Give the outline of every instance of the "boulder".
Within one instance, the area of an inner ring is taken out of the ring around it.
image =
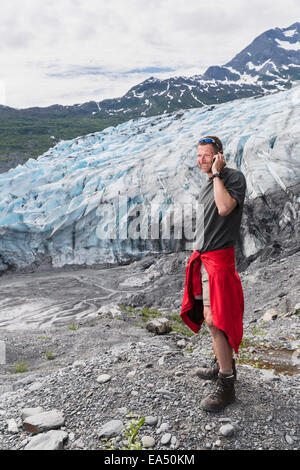
[[[234,434],[235,430],[234,426],[231,424],[230,423],[222,425],[220,429],[220,433],[224,436],[229,437],[227,436],[232,436]]]
[[[39,407],[27,408],[22,409],[21,413],[21,417],[23,421],[30,416],[36,415],[44,412],[44,410],[42,407],[38,406]]]
[[[107,374],[102,374],[98,376],[96,380],[99,383],[105,383],[111,380],[111,376]]]
[[[64,431],[58,430],[49,430],[51,431],[34,436],[24,449],[25,450],[62,450],[64,441],[68,438],[68,434]]]
[[[260,320],[261,321],[267,321],[265,322],[276,319],[279,314],[274,308],[269,308],[271,309],[268,309]]]
[[[122,310],[119,306],[113,303],[111,303],[101,307],[98,312],[98,315],[109,316],[112,318],[116,318],[122,316],[124,312]]]
[[[50,411],[44,412],[27,417],[23,422],[23,425],[26,430],[34,434],[47,431],[61,427],[64,423],[64,417],[62,412],[57,410],[52,410]]]
[[[143,448],[153,448],[155,445],[155,439],[151,436],[143,436],[141,440]]]
[[[157,318],[159,319],[155,319],[149,320],[146,324],[146,329],[149,331],[159,335],[169,333],[171,330],[170,321],[166,318]]]
[[[18,426],[16,422],[12,417],[11,419],[7,420],[8,432],[11,433],[18,433]]]
[[[99,432],[99,437],[105,437],[109,438],[115,436],[119,434],[123,428],[123,424],[121,420],[111,420],[102,426]]]

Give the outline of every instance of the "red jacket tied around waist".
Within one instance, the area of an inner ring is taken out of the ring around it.
[[[181,317],[184,322],[190,329],[196,333],[199,331],[204,320],[203,311],[203,303],[202,299],[195,299],[195,295],[202,295],[201,280],[201,274],[200,270],[202,262],[208,274],[209,280],[209,286],[210,302],[213,324],[216,328],[222,330],[226,335],[230,344],[238,355],[238,349],[242,339],[243,332],[244,297],[240,278],[235,267],[235,256],[234,247],[230,247],[225,249],[216,250],[204,253],[200,253],[195,250],[189,259],[186,268],[186,275],[184,292],[181,313]]]

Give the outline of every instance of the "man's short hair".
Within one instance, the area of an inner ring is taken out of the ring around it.
[[[218,137],[214,136],[205,136],[201,138],[203,139],[208,139],[209,138],[214,140],[218,145],[212,142],[211,145],[212,145],[215,152],[217,153],[221,151],[223,152],[223,146],[221,141]],[[200,144],[200,141],[198,145],[206,145],[208,144],[203,140]],[[218,147],[219,145],[219,149]]]

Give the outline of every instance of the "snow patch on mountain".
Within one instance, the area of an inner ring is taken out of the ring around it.
[[[298,51],[300,50],[300,41],[292,43],[288,41],[282,41],[276,38],[277,39],[275,39],[278,44],[280,48],[287,50]]]
[[[282,33],[287,37],[293,37],[296,33],[297,35],[297,30],[295,29],[291,30],[287,30]]]

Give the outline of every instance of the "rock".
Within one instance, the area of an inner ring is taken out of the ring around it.
[[[130,378],[129,379],[134,377],[136,373],[136,370],[132,370],[134,371],[130,371],[126,376],[126,378]]]
[[[165,431],[169,428],[169,424],[167,423],[162,423],[158,429],[157,429],[156,433],[158,434]]]
[[[294,310],[293,312],[297,314],[299,314],[300,312],[300,303],[297,303],[296,305],[295,303]]]
[[[72,447],[78,448],[80,449],[84,449],[85,447],[84,443],[82,439],[79,438],[74,442]]]
[[[105,383],[111,380],[111,376],[107,374],[103,374],[99,376],[98,376],[96,380],[99,383]]]
[[[211,425],[213,424],[208,424],[206,425],[205,426],[205,430],[209,431],[213,429],[215,427]]]
[[[282,292],[278,294],[278,297],[281,298],[287,295],[287,292]]]
[[[123,422],[119,420],[111,420],[102,426],[98,434],[99,437],[108,437],[106,438],[112,437],[118,435],[123,428]]]
[[[23,421],[23,425],[26,430],[34,434],[38,433],[43,432],[61,427],[64,423],[64,417],[62,412],[57,410],[52,410],[45,412],[28,417]]]
[[[279,314],[274,308],[269,308],[271,309],[268,309],[260,320],[261,321],[265,321],[265,322],[276,319]]]
[[[177,371],[176,373],[175,371],[175,376],[178,377],[180,377],[184,375],[184,372],[182,371]]]
[[[280,380],[280,376],[278,375],[274,369],[260,369],[260,373],[262,377],[265,381],[275,381]]]
[[[163,355],[160,359],[159,357],[158,364],[159,365],[161,366],[164,365],[164,357]]]
[[[39,382],[35,382],[29,386],[28,389],[30,391],[35,391],[39,390],[43,387],[43,383]]]
[[[50,431],[34,436],[24,449],[25,450],[62,450],[64,441],[68,438],[68,434],[64,431],[58,430],[50,430]]]
[[[161,444],[163,445],[167,445],[171,440],[171,433],[166,433],[162,435],[161,440]]]
[[[155,445],[155,439],[151,436],[143,436],[141,440],[142,444],[143,447],[147,448],[152,447],[152,449]]]
[[[152,368],[153,367],[153,363],[150,362],[145,364],[145,368]]]
[[[145,419],[145,424],[152,426],[157,424],[158,420],[158,417],[151,416],[147,416]]]
[[[289,311],[285,313],[280,316],[281,318],[285,318],[289,317],[293,315],[293,312],[291,311]]]
[[[159,335],[169,333],[171,330],[170,321],[166,318],[158,318],[160,319],[155,319],[149,320],[146,324],[146,329],[149,331]]]
[[[78,360],[76,361],[72,364],[73,369],[74,368],[77,368],[85,366],[85,362],[83,361]]]
[[[29,376],[19,380],[13,383],[12,386],[13,391],[15,391],[21,388],[23,388],[28,385],[34,382],[34,377]]]
[[[187,347],[186,346],[186,342],[183,338],[182,340],[180,340],[176,343],[178,347],[183,348]]]
[[[290,445],[292,445],[294,442],[292,438],[287,434],[286,433],[285,438],[286,442]]]
[[[231,419],[229,418],[219,418],[219,420],[218,421],[222,423],[230,423],[231,421]]]
[[[158,388],[157,393],[161,394],[165,397],[169,399],[175,398],[174,399],[178,398],[177,397],[177,394],[173,392],[169,391],[165,389],[159,389]]]
[[[227,437],[233,435],[235,431],[235,429],[233,425],[231,424],[226,424],[222,426],[221,425],[220,432],[222,435]]]
[[[18,427],[16,421],[12,418],[8,420],[7,419],[8,431],[10,433],[18,433]]]
[[[24,421],[27,417],[42,413],[44,412],[44,409],[42,407],[38,406],[39,407],[30,408],[26,408],[22,409],[21,414],[22,421]]]
[[[109,315],[113,318],[119,317],[123,315],[124,312],[123,312],[119,306],[113,303],[110,304],[106,305],[105,305],[100,308],[98,312],[99,315]]]

